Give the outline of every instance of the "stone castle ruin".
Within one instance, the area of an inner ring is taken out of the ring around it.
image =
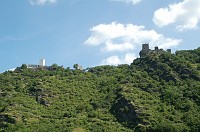
[[[171,49],[167,49],[166,51],[162,49],[160,49],[156,46],[154,50],[152,50],[149,48],[149,44],[143,44],[142,47],[142,49],[139,54],[140,56],[140,58],[146,57],[148,55],[152,53],[155,54],[162,54],[166,52],[167,52],[171,53]]]
[[[39,59],[39,65],[32,64],[28,64],[27,67],[28,68],[36,69],[37,68],[44,68],[48,66],[45,66],[45,59],[41,59],[40,61]]]

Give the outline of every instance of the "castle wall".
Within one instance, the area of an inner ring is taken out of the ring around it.
[[[149,44],[143,44],[142,47],[142,49],[139,54],[141,58],[145,57],[151,53],[158,54],[162,54],[166,52],[171,53],[171,49],[167,49],[165,52],[163,49],[160,49],[156,46],[154,50],[149,49]]]

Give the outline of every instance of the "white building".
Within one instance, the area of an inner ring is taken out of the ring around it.
[[[27,67],[28,68],[41,68],[45,67],[45,59],[41,59],[40,61],[39,59],[39,65],[32,64],[28,64]]]
[[[45,59],[41,59],[39,62],[39,66],[43,66],[41,67],[45,66]]]

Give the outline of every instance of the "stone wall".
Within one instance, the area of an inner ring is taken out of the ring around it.
[[[156,46],[154,50],[149,49],[149,44],[143,44],[142,47],[142,49],[139,54],[140,56],[140,58],[146,57],[148,55],[152,53],[157,54],[162,54],[166,52],[167,52],[171,53],[171,49],[167,49],[165,52],[163,49],[160,49]]]

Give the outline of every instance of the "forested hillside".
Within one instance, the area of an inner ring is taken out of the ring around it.
[[[128,65],[110,66],[100,66],[89,68],[83,70],[64,68],[54,64],[52,70],[38,69],[28,69],[25,64],[13,71],[8,71],[0,74],[0,131],[11,132],[17,131],[20,132],[51,132],[71,131],[74,132],[86,132],[90,131],[95,132],[170,132],[196,132],[200,131],[200,48],[194,50],[178,51],[174,54],[166,53],[159,55],[151,54],[146,57],[134,60],[132,64]]]

